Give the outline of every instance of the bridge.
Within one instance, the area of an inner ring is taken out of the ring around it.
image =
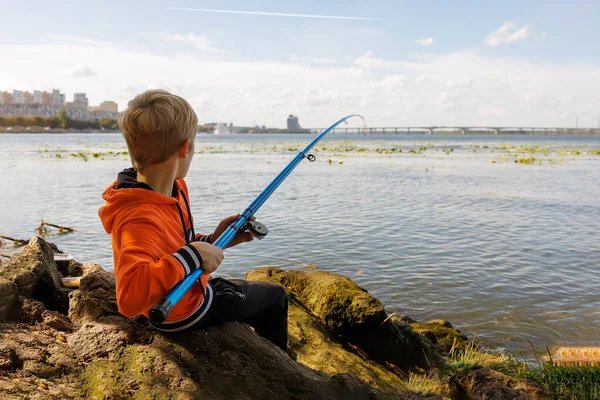
[[[448,127],[444,126],[415,126],[411,127],[367,127],[366,132],[372,134],[425,134],[429,135],[436,134],[482,134],[529,134],[546,135],[550,134],[573,135],[600,135],[600,128],[563,128],[541,127],[470,127],[452,126]],[[359,134],[364,132],[364,128],[358,127],[339,127],[334,129],[332,133]],[[320,133],[327,128],[309,128],[311,133]]]

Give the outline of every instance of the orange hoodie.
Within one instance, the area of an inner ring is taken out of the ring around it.
[[[114,257],[114,268],[116,279],[117,302],[120,313],[130,318],[140,315],[148,316],[149,309],[163,298],[171,288],[192,271],[202,266],[202,259],[198,251],[189,243],[195,240],[208,241],[211,236],[195,235],[189,204],[187,186],[182,178],[174,182],[172,198],[152,190],[147,184],[137,181],[137,173],[132,167],[119,173],[117,181],[112,183],[104,192],[102,197],[106,202],[99,210],[99,216],[107,233],[111,234]],[[209,274],[203,274],[199,283],[189,290],[172,311],[165,322],[154,327],[167,331],[175,331],[184,329],[200,320],[205,314],[212,301],[212,288],[208,284]]]

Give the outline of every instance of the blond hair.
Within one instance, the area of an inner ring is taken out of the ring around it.
[[[132,163],[136,170],[141,171],[147,166],[160,163],[169,159],[187,139],[194,139],[197,132],[198,119],[190,104],[182,98],[163,90],[148,90],[137,96],[128,103],[128,107],[123,113],[119,121],[119,125],[128,147]]]

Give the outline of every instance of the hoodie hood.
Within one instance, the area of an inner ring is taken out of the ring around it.
[[[107,233],[111,234],[115,220],[122,211],[132,206],[149,205],[154,205],[158,206],[167,205],[174,205],[178,203],[177,195],[181,188],[177,181],[174,182],[173,189],[173,197],[168,197],[162,194],[155,192],[150,186],[145,183],[137,181],[137,171],[133,168],[128,168],[119,173],[116,181],[106,188],[101,197],[107,202],[99,208],[99,215],[103,225]]]

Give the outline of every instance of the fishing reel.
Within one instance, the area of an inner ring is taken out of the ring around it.
[[[247,222],[246,227],[252,234],[257,239],[261,240],[268,234],[268,230],[266,226],[263,224],[255,220],[251,220]]]

